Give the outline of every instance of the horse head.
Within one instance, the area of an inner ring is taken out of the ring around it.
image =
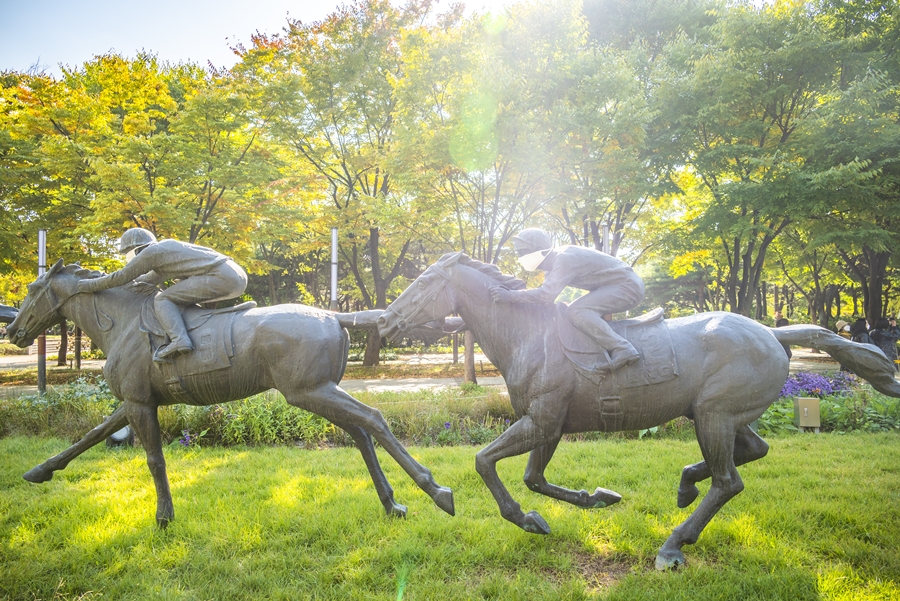
[[[60,258],[49,270],[27,286],[28,293],[22,303],[17,316],[8,327],[9,338],[11,342],[23,348],[32,344],[39,335],[51,326],[59,322],[61,318],[59,310],[70,298],[77,294],[77,282],[82,277],[96,276],[97,272],[86,270],[75,264],[65,266]]]
[[[489,293],[489,287],[500,286],[515,290],[524,288],[526,284],[522,280],[502,273],[497,266],[473,259],[461,252],[447,254],[424,272],[387,308],[377,322],[380,335],[393,338],[405,331],[435,321],[439,321],[451,314],[459,312],[463,305],[482,304],[493,305]]]
[[[41,333],[52,325],[60,320],[58,312],[60,304],[56,294],[50,286],[52,279],[63,267],[63,262],[60,258],[49,270],[27,286],[27,295],[22,303],[18,314],[8,328],[9,340],[13,343],[23,348],[31,345],[37,337]]]
[[[424,271],[382,314],[376,322],[380,335],[392,339],[408,330],[435,321],[439,321],[454,312],[454,303],[452,298],[442,292],[451,278],[449,270],[459,262],[462,252],[445,254],[441,259]]]

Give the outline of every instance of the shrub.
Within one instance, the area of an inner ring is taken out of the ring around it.
[[[82,377],[71,384],[50,389],[44,396],[38,394],[21,396],[17,398],[0,400],[0,435],[5,436],[13,434],[35,434],[55,436],[71,440],[77,440],[89,430],[100,423],[115,410],[119,402],[111,393],[103,378]]]
[[[11,343],[7,342],[0,342],[0,356],[23,355],[27,355],[28,351],[28,348],[21,348]]]
[[[794,416],[793,398],[799,396],[820,398],[821,431],[847,432],[859,430],[872,432],[896,430],[900,429],[900,399],[894,399],[876,392],[867,384],[862,384],[851,374],[843,372],[820,373],[799,372],[790,376],[783,387],[780,398],[759,418],[759,432],[764,435],[798,431],[793,422]]]

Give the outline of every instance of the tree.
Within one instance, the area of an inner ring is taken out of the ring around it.
[[[713,232],[726,265],[725,290],[731,311],[749,316],[763,272],[766,255],[773,240],[794,220],[809,214],[811,200],[803,173],[798,172],[793,140],[798,127],[817,107],[821,91],[830,81],[835,65],[826,37],[805,14],[803,7],[784,3],[755,10],[736,6],[711,28],[714,44],[696,44],[688,39],[669,46],[656,106],[672,126],[671,137],[681,144],[685,166],[700,178],[708,194],[696,200],[704,203],[704,212],[692,222],[697,235]]]
[[[411,4],[398,11],[385,0],[364,0],[342,7],[322,21],[308,25],[294,20],[283,36],[258,36],[247,56],[264,53],[274,58],[256,73],[280,100],[271,129],[273,137],[290,148],[296,158],[309,166],[327,184],[327,200],[321,207],[342,235],[341,254],[362,303],[368,308],[386,308],[389,289],[402,272],[413,237],[404,224],[415,220],[412,200],[395,187],[388,158],[393,149],[396,100],[393,83],[402,77],[404,64],[399,42],[404,30],[417,27],[429,13],[430,3]],[[364,363],[372,366],[378,362],[379,337],[371,334]]]

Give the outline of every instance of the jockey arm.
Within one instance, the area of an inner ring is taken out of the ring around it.
[[[78,292],[96,292],[120,286],[136,280],[148,283],[155,283],[155,278],[161,277],[153,271],[153,261],[155,257],[151,247],[139,254],[120,270],[94,279],[83,279],[78,282]]]
[[[563,290],[571,283],[574,278],[570,258],[566,253],[561,253],[555,259],[553,269],[546,271],[543,284],[539,287],[527,290],[509,290],[499,286],[491,287],[491,294],[495,302],[502,303],[513,303],[552,304]]]
[[[509,290],[498,286],[491,288],[491,294],[496,302],[545,304],[552,304],[563,290],[569,283],[568,279],[562,270],[555,269],[546,273],[544,284],[536,288],[527,290]]]

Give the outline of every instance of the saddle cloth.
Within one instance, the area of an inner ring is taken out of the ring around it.
[[[190,338],[194,346],[194,351],[175,356],[173,360],[155,364],[163,373],[168,391],[181,400],[189,403],[191,396],[185,378],[231,367],[234,350],[232,334],[233,323],[235,315],[256,307],[256,302],[250,301],[235,306],[219,309],[207,309],[197,306],[189,307],[183,310],[182,315]],[[168,337],[157,318],[152,295],[142,305],[140,330],[148,334],[150,354],[153,354],[161,346],[168,342]]]
[[[663,309],[659,308],[635,318],[616,321],[610,324],[613,330],[632,344],[641,355],[641,360],[610,375],[603,373],[609,364],[609,354],[591,338],[573,326],[567,315],[568,305],[557,302],[556,317],[557,331],[564,353],[579,373],[598,385],[603,384],[603,388],[629,388],[665,382],[677,376],[677,367],[669,330],[663,318]]]

